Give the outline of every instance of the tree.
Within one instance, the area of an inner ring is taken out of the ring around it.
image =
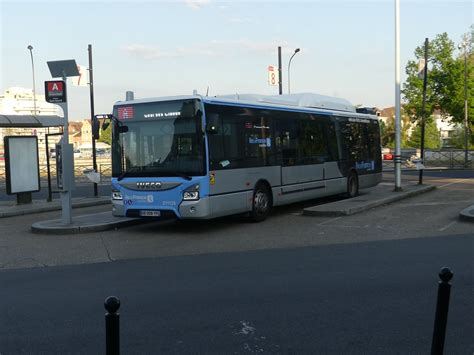
[[[425,148],[430,149],[440,149],[440,133],[437,128],[436,124],[432,118],[428,118],[425,123]],[[421,125],[417,125],[413,131],[410,138],[408,142],[408,146],[415,148],[419,148],[421,145]]]
[[[395,116],[391,115],[393,116],[387,118],[386,122],[380,121],[381,131],[381,141],[383,147],[394,148],[395,146]],[[404,148],[408,147],[408,138],[410,129],[412,125],[408,116],[402,111],[401,114],[401,147]]]
[[[437,108],[440,112],[443,119],[450,117],[455,122],[462,122],[464,118],[464,57],[455,58],[454,55],[455,46],[453,41],[449,39],[447,33],[438,35],[429,43],[428,52],[428,71],[425,113],[425,117],[429,117]],[[418,77],[418,60],[424,57],[424,44],[415,49],[415,60],[409,61],[406,67],[407,79],[403,86],[402,92],[405,103],[404,107],[412,122],[417,122],[421,119],[423,79]],[[472,44],[474,37],[474,26],[471,26],[471,34],[466,36],[468,43],[468,77],[470,78],[468,82],[468,89],[470,93],[471,105],[474,106],[474,101],[473,97],[474,89],[474,80],[472,80],[474,57],[472,49]],[[474,124],[474,113],[471,108],[470,119]]]
[[[104,130],[100,129],[100,136],[98,140],[100,142],[106,143],[110,145],[112,144],[112,124],[111,124]]]
[[[455,148],[459,149],[463,149],[465,148],[464,141],[464,128],[460,126],[459,126],[457,127],[456,127],[452,134],[450,136],[450,145],[451,145]],[[468,144],[469,144],[468,150],[469,149],[474,149],[474,141],[471,140]]]

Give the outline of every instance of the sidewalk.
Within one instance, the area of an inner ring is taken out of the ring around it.
[[[373,188],[365,189],[360,191],[360,195],[351,199],[346,199],[334,202],[316,206],[304,209],[303,214],[307,216],[346,216],[355,214],[370,209],[424,193],[434,190],[436,187],[432,185],[407,184],[402,186],[402,191],[398,192],[393,192],[394,188],[393,184],[380,184]],[[459,218],[465,221],[474,222],[474,205],[460,211]]]
[[[20,205],[16,204],[16,201],[0,201],[0,218],[10,217],[31,214],[61,210],[61,204],[60,200],[54,200],[51,202],[47,202],[44,200],[33,200],[32,204],[26,204]],[[110,204],[110,197],[75,198],[72,199],[72,207],[74,208],[87,207]]]
[[[349,199],[345,199],[338,201],[307,208],[304,209],[303,214],[309,216],[346,216],[355,214],[376,207],[384,205],[410,197],[414,196],[434,190],[436,187],[432,185],[407,184],[402,186],[402,191],[398,192],[393,192],[394,188],[393,184],[380,184],[375,187],[361,190],[359,196]]]
[[[153,220],[147,219],[120,217],[114,217],[111,211],[106,212],[76,216],[72,216],[72,225],[63,225],[61,219],[49,220],[33,223],[31,228],[33,233],[42,234],[72,234],[96,232],[109,230],[133,225],[150,222]]]

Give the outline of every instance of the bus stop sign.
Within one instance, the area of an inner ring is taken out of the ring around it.
[[[67,101],[66,96],[66,86],[64,81],[60,80],[56,80],[54,81],[45,81],[45,98],[47,102],[52,103],[64,103]]]

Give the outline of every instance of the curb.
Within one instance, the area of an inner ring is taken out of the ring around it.
[[[117,217],[113,217],[115,220],[108,221],[100,223],[80,223],[80,219],[84,219],[97,217],[97,214],[93,214],[89,215],[83,215],[73,219],[73,225],[62,225],[60,219],[33,223],[31,227],[31,231],[36,234],[62,235],[67,234],[80,234],[104,231],[140,224],[151,222],[151,220],[146,220],[138,218]]]
[[[21,210],[7,211],[4,212],[0,211],[0,218],[4,218],[17,216],[34,214],[55,211],[61,210],[62,208],[60,204],[53,203],[55,205],[37,207],[29,206],[25,209]],[[110,198],[105,199],[95,200],[72,202],[72,208],[77,208],[90,207],[102,205],[106,205],[111,203]]]
[[[459,218],[464,221],[474,222],[474,205],[471,206],[461,211],[459,215]]]
[[[361,200],[359,201],[356,199],[361,197],[361,196],[350,199],[343,200],[327,204],[307,208],[303,210],[303,215],[308,216],[325,216],[330,217],[347,216],[359,213],[372,208],[388,204],[410,197],[414,196],[434,190],[437,186],[428,185],[409,191],[395,192],[390,196],[371,201]],[[348,202],[359,204],[352,207],[347,207]],[[340,207],[336,206],[343,204],[344,206]]]

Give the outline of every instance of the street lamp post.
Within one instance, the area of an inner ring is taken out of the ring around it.
[[[290,91],[290,68],[291,62],[293,58],[300,50],[300,48],[296,48],[294,52],[289,61],[288,68],[288,94],[292,93]]]
[[[34,108],[34,114],[35,116],[37,112],[36,107],[36,99],[35,80],[35,76],[34,63],[32,51],[34,46],[28,45],[27,48],[30,52],[31,61],[32,65],[33,86],[33,90]]]
[[[457,45],[459,50],[464,49],[464,141],[465,155],[464,159],[466,169],[468,166],[468,141],[469,131],[468,116],[467,93],[467,48],[468,44],[465,39],[461,44]]]

